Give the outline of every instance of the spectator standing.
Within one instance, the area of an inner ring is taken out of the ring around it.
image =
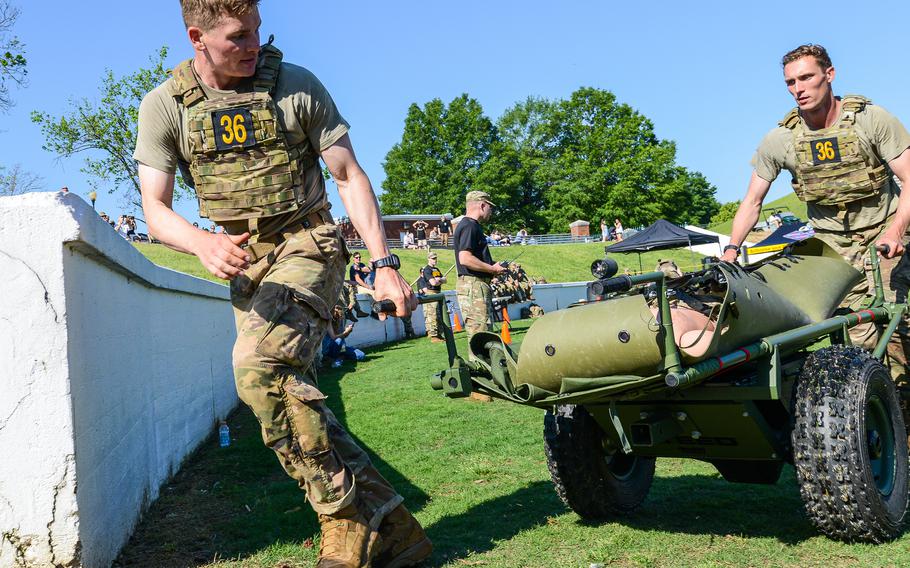
[[[421,283],[420,289],[423,295],[440,293],[442,289],[442,284],[446,282],[446,278],[437,266],[438,260],[437,252],[429,252],[427,258],[427,265],[422,268],[420,281]],[[436,304],[424,304],[424,311],[427,334],[431,342],[445,342],[439,328],[436,308]]]
[[[135,217],[130,215],[126,217],[127,229],[126,238],[131,241],[137,241],[136,230],[137,225],[135,221]]]
[[[129,224],[126,215],[119,215],[117,223],[115,226],[115,230],[126,240],[130,240],[128,235],[129,229]]]
[[[455,230],[454,239],[457,279],[457,296],[468,339],[478,332],[492,329],[492,322],[490,316],[492,309],[492,291],[490,283],[493,277],[505,272],[506,268],[493,262],[481,224],[492,217],[494,206],[488,193],[480,191],[472,191],[467,194],[465,215]]]
[[[602,242],[607,242],[609,239],[609,229],[607,224],[605,218],[601,218],[600,223],[600,227],[602,238]]]
[[[416,234],[416,240],[417,248],[421,248],[425,249],[429,252],[429,247],[427,241],[427,230],[428,226],[426,222],[422,220],[418,220],[413,224]]]
[[[618,217],[614,221],[615,237],[617,242],[621,242],[623,239],[623,227]]]
[[[443,247],[447,248],[449,243],[449,236],[452,232],[452,228],[451,223],[446,216],[442,216],[438,225],[438,229],[442,244]]]

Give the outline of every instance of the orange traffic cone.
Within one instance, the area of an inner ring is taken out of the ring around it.
[[[510,320],[507,309],[505,306],[502,309],[502,321],[510,323]]]
[[[510,325],[507,320],[503,322],[501,329],[501,338],[504,344],[511,344]]]
[[[463,331],[462,323],[461,323],[458,312],[453,312],[453,331],[458,332]]]

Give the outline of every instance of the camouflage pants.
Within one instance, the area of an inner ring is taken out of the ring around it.
[[[492,309],[492,288],[487,280],[472,276],[458,276],[456,290],[457,297],[463,320],[463,324],[468,339],[478,332],[492,330],[492,322],[490,316]]]
[[[876,241],[884,231],[884,225],[861,231],[856,231],[851,234],[816,231],[816,237],[828,244],[855,268],[864,272],[866,278],[851,290],[841,305],[855,311],[874,296],[874,279],[868,247]],[[910,258],[905,250],[903,257],[888,259],[880,258],[879,263],[886,301],[906,302],[910,285]],[[905,372],[910,354],[910,318],[906,315],[888,344],[887,350],[890,360],[899,364],[892,367],[892,374],[896,376]],[[859,324],[849,330],[851,341],[856,345],[872,350],[877,343],[880,331],[875,323]]]
[[[424,313],[426,331],[428,337],[442,337],[438,322],[437,305],[436,303],[432,303],[428,304],[424,304],[422,309]],[[430,292],[434,294],[439,292]]]
[[[238,333],[233,353],[236,386],[240,399],[250,407],[260,423],[265,444],[274,451],[285,470],[306,492],[309,502],[317,513],[330,515],[355,502],[374,527],[403,500],[373,466],[368,456],[345,430],[325,403],[326,396],[319,390],[312,363],[330,319],[330,310],[339,296],[347,254],[336,226],[322,225],[311,229],[284,234],[285,240],[266,256],[255,260],[245,274],[231,281],[231,293]]]

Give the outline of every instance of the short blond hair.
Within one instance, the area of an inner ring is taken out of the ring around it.
[[[215,27],[224,16],[243,16],[248,14],[258,7],[260,0],[181,0],[182,14],[186,27],[197,27],[203,30],[209,30]]]
[[[781,63],[783,67],[803,57],[814,57],[823,71],[833,66],[830,58],[826,50],[823,46],[815,44],[804,44],[792,50],[783,56]]]

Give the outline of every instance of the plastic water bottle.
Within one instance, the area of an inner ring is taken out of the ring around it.
[[[220,447],[226,447],[230,445],[230,433],[229,428],[226,422],[222,421],[219,428],[219,441]]]

